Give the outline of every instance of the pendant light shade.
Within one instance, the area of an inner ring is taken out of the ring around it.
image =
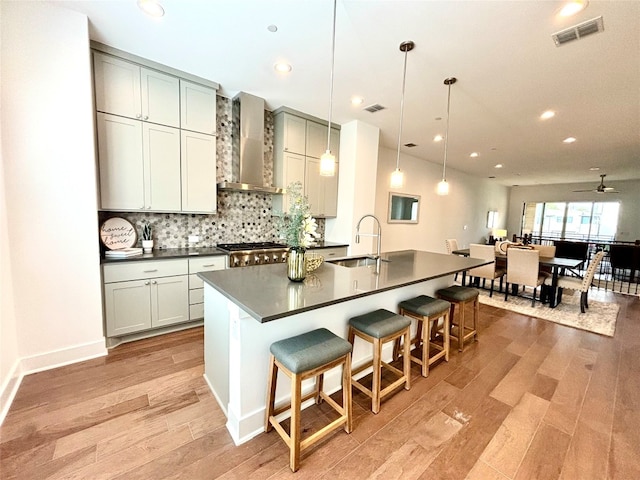
[[[400,51],[404,52],[403,77],[400,110],[400,120],[398,138],[397,153],[396,168],[391,176],[390,187],[393,188],[401,188],[403,185],[403,174],[399,167],[400,154],[402,131],[403,123],[404,101],[406,77],[407,53],[413,49],[415,45],[413,41],[403,41],[399,47]]]
[[[335,50],[335,34],[336,16],[337,0],[334,0],[333,5],[332,41],[331,54],[330,84],[329,103],[328,125],[327,130],[327,147],[325,153],[321,156],[320,163],[320,176],[335,176],[335,157],[330,150],[331,130],[332,104],[334,76]]]
[[[451,87],[452,84],[456,83],[457,79],[454,77],[449,77],[444,80],[444,84],[448,86],[447,105],[446,134],[445,139],[444,154],[443,167],[442,180],[438,183],[437,188],[437,195],[448,195],[449,191],[449,185],[446,179],[446,165],[448,148],[449,134],[450,107]]]

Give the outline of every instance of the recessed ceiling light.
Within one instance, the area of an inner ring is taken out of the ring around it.
[[[274,68],[277,72],[282,73],[287,73],[291,72],[292,68],[293,67],[289,64],[285,63],[275,63]]]
[[[574,15],[579,12],[586,8],[588,1],[586,0],[575,0],[567,2],[560,11],[560,16],[566,17]]]
[[[475,152],[472,152],[470,155],[471,158],[475,158],[479,156],[479,153]]]
[[[501,164],[497,164],[493,167],[498,169],[500,168],[503,168],[503,165]]]
[[[435,134],[433,141],[435,142],[439,142],[443,140],[445,138],[442,135],[438,134],[436,136]]]
[[[549,119],[555,116],[555,112],[551,110],[547,110],[540,115],[540,118],[544,120]]]
[[[277,32],[278,28],[276,25],[272,24],[267,27],[267,29],[268,31],[273,33]]]
[[[361,105],[364,101],[363,97],[357,96],[353,96],[351,99],[351,101],[352,105],[356,106]]]
[[[592,167],[588,170],[593,171],[599,171],[600,169],[600,167]]]
[[[576,141],[576,138],[572,137],[569,137],[565,139],[564,138],[563,142],[568,144],[573,143]]]
[[[165,12],[163,7],[155,0],[138,0],[137,3],[138,7],[146,14],[150,16],[158,18],[164,16]]]

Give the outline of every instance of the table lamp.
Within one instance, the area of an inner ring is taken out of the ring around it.
[[[505,229],[495,229],[493,232],[493,236],[494,236],[496,240],[503,240],[506,238],[507,234],[507,230]]]

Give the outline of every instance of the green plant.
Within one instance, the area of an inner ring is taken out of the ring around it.
[[[152,229],[150,225],[149,224],[145,224],[143,225],[142,234],[142,239],[145,240],[152,240]]]
[[[289,197],[289,209],[288,214],[280,218],[279,227],[280,235],[288,246],[307,248],[311,246],[320,235],[316,232],[317,226],[316,221],[311,215],[310,208],[307,197],[302,194],[302,184],[299,182],[295,182],[286,187],[286,193]]]

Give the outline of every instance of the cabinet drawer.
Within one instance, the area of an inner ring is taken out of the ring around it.
[[[196,288],[198,289],[193,289],[189,290],[189,304],[191,305],[204,302],[204,289],[202,288]]]
[[[204,271],[209,271],[225,269],[226,267],[227,255],[221,255],[217,256],[213,256],[193,258],[188,258],[189,268],[189,273],[192,274]]]
[[[172,260],[140,261],[129,262],[121,264],[103,264],[104,282],[107,283],[140,279],[154,278],[177,275],[184,275],[188,273],[188,264],[186,259],[176,259]]]
[[[318,254],[322,256],[326,259],[334,257],[341,257],[347,255],[347,247],[332,247],[330,248],[322,248],[312,249],[311,251]]]
[[[205,304],[201,303],[200,304],[190,305],[190,320],[201,319],[199,318],[204,318],[204,305]]]

